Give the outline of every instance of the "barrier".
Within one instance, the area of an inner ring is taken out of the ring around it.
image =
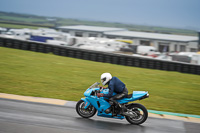
[[[28,50],[38,52],[46,53],[50,53],[50,52],[56,55],[69,57],[81,59],[94,61],[121,65],[137,67],[145,68],[162,70],[169,71],[175,71],[183,73],[197,74],[200,75],[200,65],[198,65],[186,63],[171,61],[160,60],[148,58],[139,57],[128,55],[121,54],[111,53],[96,51],[89,50],[71,47],[61,46],[52,45],[40,42],[29,41],[25,40],[21,40],[8,38],[0,37],[0,46],[3,47],[13,48],[17,49]]]

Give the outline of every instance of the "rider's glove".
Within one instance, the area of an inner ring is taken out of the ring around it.
[[[103,97],[105,95],[102,93],[97,93],[97,97]]]
[[[105,89],[108,87],[104,87],[100,86],[100,88]]]

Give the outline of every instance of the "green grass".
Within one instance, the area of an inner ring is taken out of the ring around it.
[[[39,27],[33,26],[22,25],[12,24],[4,24],[0,23],[0,27],[10,28],[19,29],[23,28],[36,29],[41,28],[38,26]]]
[[[28,23],[33,22],[33,23],[36,22],[46,22],[46,20],[45,19],[41,19],[28,17],[18,17],[8,16],[4,15],[6,16],[2,15],[1,14],[0,18],[2,18],[6,20],[17,22],[30,22]]]
[[[145,105],[149,109],[173,112],[181,113],[194,114],[200,115],[200,101],[199,97],[200,91],[200,75],[185,74],[177,72],[172,72],[156,70],[125,66],[116,65],[112,64],[95,62],[66,57],[58,56],[51,54],[47,54],[0,47],[0,93],[8,93],[22,95],[53,98],[77,101],[82,97],[85,90],[92,84],[97,81],[100,81],[100,75],[104,72],[110,72],[114,76],[119,77],[127,86],[130,94],[133,91],[149,91],[150,97],[147,99],[140,101],[136,101]]]

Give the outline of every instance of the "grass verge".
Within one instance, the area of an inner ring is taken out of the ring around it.
[[[127,86],[130,94],[133,91],[149,91],[150,98],[140,101],[136,101],[145,105],[148,109],[172,112],[200,115],[200,106],[199,102],[200,86],[200,75],[185,74],[177,72],[173,72],[156,70],[125,66],[90,61],[58,56],[51,54],[47,54],[0,47],[0,93],[6,93],[42,97],[54,98],[67,100],[78,101],[82,97],[85,90],[92,84],[97,81],[100,81],[100,75],[104,72],[110,72],[114,76],[119,77]]]

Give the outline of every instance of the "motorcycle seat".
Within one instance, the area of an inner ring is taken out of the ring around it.
[[[129,94],[125,97],[127,98],[131,98],[133,94]]]

